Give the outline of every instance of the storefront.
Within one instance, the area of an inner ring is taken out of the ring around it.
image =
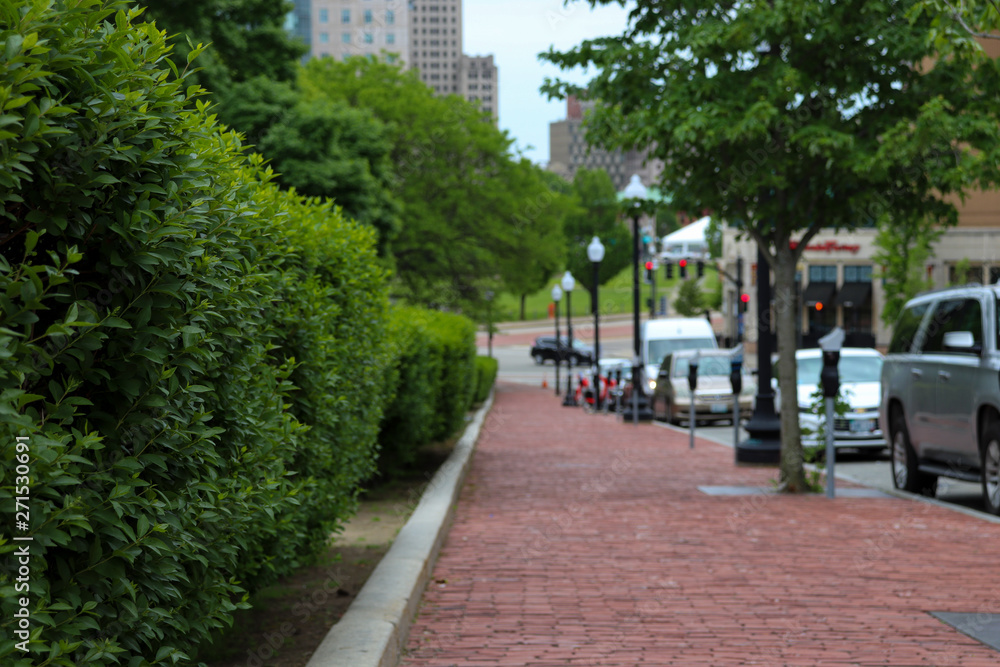
[[[846,345],[885,348],[891,336],[891,326],[883,323],[882,314],[885,301],[880,267],[874,264],[876,230],[868,229],[849,232],[820,232],[807,246],[796,268],[796,292],[793,305],[797,310],[797,347],[816,347],[818,339],[835,327],[842,327],[847,334]],[[957,282],[996,283],[1000,278],[1000,229],[958,227],[949,230],[940,238],[925,269],[933,288],[942,288]],[[737,240],[734,229],[725,228],[723,234],[723,269],[731,275],[735,274],[738,256],[744,260],[743,291],[749,298],[743,322],[745,341],[755,342],[757,338],[756,272],[757,249],[755,243],[747,239]],[[724,336],[731,341],[738,326],[735,315],[739,297],[733,284],[726,280],[723,290],[724,311],[728,314]]]

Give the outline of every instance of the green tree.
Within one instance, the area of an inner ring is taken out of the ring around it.
[[[692,279],[681,281],[674,302],[674,308],[678,314],[687,317],[697,316],[703,312],[705,307],[705,297],[697,280]]]
[[[540,289],[562,258],[562,219],[573,200],[550,187],[541,169],[512,154],[512,138],[495,127],[479,109],[458,96],[436,97],[432,90],[399,66],[362,58],[352,58],[342,62],[325,59],[308,62],[299,81],[307,104],[345,103],[351,107],[365,109],[387,126],[396,178],[393,190],[402,205],[402,226],[393,246],[398,295],[425,306],[460,309],[473,316],[485,312],[486,290],[501,288],[518,295]]]
[[[270,163],[277,173],[277,182],[306,196],[331,198],[349,217],[377,228],[380,254],[384,256],[399,230],[401,207],[394,192],[396,177],[390,157],[392,146],[388,127],[364,108],[353,108],[340,101],[321,101],[306,103],[294,84],[257,77],[249,81],[238,84],[221,96],[220,118],[246,135],[247,139]]]
[[[631,233],[621,220],[616,188],[605,170],[581,168],[576,171],[572,184],[572,191],[579,206],[566,220],[564,230],[566,237],[566,266],[583,287],[593,292],[593,268],[585,250],[595,235],[599,237],[605,248],[605,256],[599,266],[598,279],[601,285],[632,263]]]
[[[884,304],[881,317],[886,325],[894,324],[906,301],[922,291],[930,288],[932,284],[925,272],[926,261],[932,256],[933,243],[940,237],[943,230],[921,216],[906,218],[897,217],[890,223],[880,224],[875,243],[876,251],[873,255],[873,262],[882,268],[880,275],[883,280]]]
[[[549,80],[543,89],[555,97],[572,93],[601,103],[589,116],[589,139],[607,148],[652,144],[652,154],[664,162],[663,183],[672,185],[677,205],[685,210],[710,210],[758,242],[774,274],[780,385],[796,386],[794,269],[805,247],[820,229],[848,229],[873,224],[886,211],[903,218],[919,214],[954,219],[954,209],[946,195],[996,183],[1000,131],[998,66],[977,49],[953,49],[940,61],[933,41],[936,17],[913,11],[916,1],[873,3],[865,1],[706,2],[702,0],[637,0],[624,35],[590,40],[566,52],[551,50],[541,57],[564,68],[593,65],[599,73],[584,86]],[[784,491],[806,491],[795,392],[782,392],[780,485]],[[608,5],[614,0],[589,0],[592,5]]]
[[[307,45],[293,39],[284,28],[285,19],[294,5],[280,0],[137,0],[137,4],[146,8],[146,19],[155,21],[159,29],[166,31],[175,50],[171,58],[180,70],[187,65],[192,46],[202,43],[208,47],[196,62],[199,70],[189,78],[189,83],[198,83],[213,92],[223,92],[234,84],[259,76],[282,81],[294,80],[298,59],[308,51]]]

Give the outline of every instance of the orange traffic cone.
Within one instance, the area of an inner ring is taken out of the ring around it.
[[[544,389],[548,388],[547,379],[545,374],[543,374],[542,388]]]

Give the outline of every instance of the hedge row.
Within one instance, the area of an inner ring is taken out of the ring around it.
[[[373,475],[383,410],[399,411],[407,363],[398,358],[407,327],[387,305],[387,277],[376,258],[374,231],[344,219],[330,203],[305,199],[274,187],[271,173],[200,105],[170,66],[164,36],[139,18],[138,10],[119,0],[34,1],[0,4],[0,463],[7,473],[28,457],[26,481],[6,473],[0,482],[0,511],[13,518],[18,495],[29,497],[30,529],[6,529],[0,542],[0,664],[142,666],[182,662],[257,589],[293,569],[324,546],[328,536],[354,509],[359,483]],[[426,377],[443,387],[423,418],[431,439],[459,423],[471,397],[473,364],[460,340],[471,325],[455,316],[423,315],[429,321],[450,321],[451,331],[408,340],[440,353],[441,366]],[[19,582],[14,552],[27,544],[10,538],[31,533],[28,582]]]
[[[380,449],[379,472],[387,477],[412,464],[420,447],[432,442],[445,439],[461,425],[467,410],[472,405],[475,389],[475,330],[471,321],[461,316],[409,307],[398,307],[393,310],[391,322],[394,364],[391,378],[397,390],[393,400],[388,404],[379,437]]]
[[[484,356],[479,356],[475,358],[476,381],[476,388],[474,398],[474,403],[481,403],[487,399],[496,379],[498,370],[498,362],[495,358]]]

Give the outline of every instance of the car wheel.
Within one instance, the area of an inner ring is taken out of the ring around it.
[[[936,489],[937,477],[919,472],[917,458],[909,439],[904,417],[898,409],[894,414],[891,421],[891,463],[893,483],[896,489],[933,497]]]
[[[982,437],[981,456],[981,472],[983,499],[987,511],[995,515],[1000,515],[1000,423],[991,420],[985,429]]]
[[[538,365],[542,365],[544,364],[546,359],[545,358],[541,353],[537,353],[533,355],[534,362]]]

